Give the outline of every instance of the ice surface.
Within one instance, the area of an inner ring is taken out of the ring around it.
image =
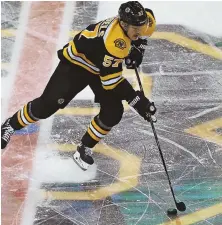
[[[72,161],[71,157],[75,147],[71,142],[78,143],[85,131],[92,117],[98,112],[97,105],[92,102],[93,96],[89,88],[68,105],[67,109],[38,124],[16,133],[9,146],[2,154],[2,224],[43,225],[58,224],[115,225],[146,225],[167,224],[170,219],[166,214],[167,209],[174,206],[167,180],[150,126],[126,107],[123,119],[95,149],[94,156],[96,163],[86,172],[81,171]],[[222,124],[222,57],[215,57],[190,48],[188,42],[186,47],[167,40],[150,38],[140,72],[145,90],[155,102],[158,109],[157,114],[158,121],[155,125],[177,199],[186,203],[187,211],[180,214],[173,224],[212,224],[221,225],[222,175],[222,138],[221,134]],[[1,2],[2,48],[2,120],[6,118],[10,110],[10,115],[29,100],[41,94],[46,82],[57,63],[56,49],[66,44],[70,38],[69,31],[82,29],[92,22],[116,15],[120,2],[89,2],[41,3]],[[202,44],[202,49],[207,44],[211,47],[210,52],[216,51],[219,56],[222,51],[214,46],[222,41],[221,16],[222,6],[221,2],[144,2],[145,6],[153,9],[158,23],[156,32],[172,32]],[[29,49],[25,62],[19,61],[24,47]],[[128,71],[127,76],[132,85],[136,83],[134,74]],[[16,36],[5,33],[12,28]],[[16,79],[20,73],[23,77],[18,84]],[[85,111],[81,114],[76,113],[78,107]],[[47,64],[43,57],[43,53],[47,55]],[[189,215],[198,211],[199,215]],[[53,19],[49,21],[50,15],[54,15]],[[76,115],[70,114],[72,108]],[[28,30],[31,23],[33,30]],[[61,24],[55,25],[58,20]],[[197,15],[201,10],[201,16]],[[64,12],[65,17],[60,16]]]

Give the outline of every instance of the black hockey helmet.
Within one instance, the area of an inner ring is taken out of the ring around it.
[[[118,12],[119,18],[119,20],[124,22],[130,25],[139,26],[141,26],[147,23],[148,20],[146,12],[142,5],[137,1],[130,1],[122,4],[121,5]]]

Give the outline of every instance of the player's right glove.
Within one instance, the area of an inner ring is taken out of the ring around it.
[[[137,91],[135,92],[135,96],[132,100],[128,101],[129,105],[133,107],[145,120],[149,121],[150,119],[150,115],[154,115],[156,111],[156,106],[155,108],[154,102],[150,102],[149,99],[147,99],[141,91]]]

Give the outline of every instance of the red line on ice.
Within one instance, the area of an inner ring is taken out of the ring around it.
[[[49,40],[57,40],[59,34],[64,8],[64,2],[32,2],[31,5],[27,26],[27,31],[25,35],[22,49],[20,55],[18,69],[16,75],[13,91],[9,104],[9,116],[14,113],[30,100],[40,96],[46,84],[50,77],[54,59],[56,52],[56,43],[41,38],[41,34],[48,36]],[[10,143],[2,157],[2,224],[7,225],[17,224],[20,224],[21,215],[22,215],[25,197],[28,189],[28,178],[32,170],[32,162],[38,138],[38,133],[33,133],[35,134],[13,136]],[[32,36],[32,29],[36,33]],[[40,34],[38,38],[36,36],[37,32]]]

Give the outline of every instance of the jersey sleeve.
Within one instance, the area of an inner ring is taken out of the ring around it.
[[[122,65],[123,59],[116,57],[110,54],[109,53],[109,52],[105,50],[104,52],[105,52],[103,59],[101,59],[100,72],[100,77],[102,85],[105,90],[112,90],[116,88],[125,78],[122,75],[122,70],[123,72]]]
[[[122,64],[124,59],[129,53],[129,51],[131,47],[131,42],[129,38],[125,35],[120,26],[118,20],[118,18],[114,18],[113,20],[105,31],[103,36],[102,37],[102,44],[103,46],[101,48],[102,50],[100,66],[100,78],[104,89],[107,90],[111,91],[117,88],[125,79],[122,74]]]
[[[122,100],[127,100],[127,101],[133,98],[135,92],[133,88],[129,82],[123,76],[123,70],[122,65],[124,58],[117,57],[113,55],[112,55],[105,49],[104,53],[105,52],[103,60],[101,62],[100,73],[100,77],[102,85],[104,89],[111,92],[115,95]]]

